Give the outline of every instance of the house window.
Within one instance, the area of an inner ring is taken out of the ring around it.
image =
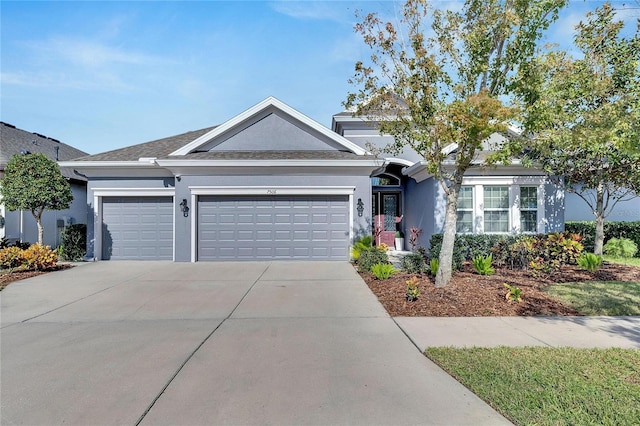
[[[462,186],[459,193],[458,199],[456,232],[461,233],[472,233],[474,229],[473,218],[473,186]]]
[[[488,233],[505,233],[509,231],[509,186],[484,186],[484,231]]]
[[[520,226],[521,232],[533,233],[537,232],[538,214],[537,215],[538,205],[538,195],[537,187],[532,187],[524,186],[520,188]]]

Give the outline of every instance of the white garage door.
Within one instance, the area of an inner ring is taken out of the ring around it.
[[[172,197],[103,197],[102,206],[103,223],[102,236],[102,259],[109,260],[173,260],[173,202]]]
[[[349,216],[349,200],[347,195],[327,196],[279,196],[200,196],[198,204],[198,260],[212,261],[221,260],[295,260],[348,260]]]

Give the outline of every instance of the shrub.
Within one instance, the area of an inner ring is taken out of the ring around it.
[[[389,263],[387,253],[384,251],[377,248],[372,248],[361,253],[357,264],[359,272],[370,272],[373,265],[380,263]]]
[[[397,272],[392,264],[386,263],[379,263],[372,265],[371,270],[376,279],[382,280],[383,279],[388,279],[393,273]]]
[[[603,246],[603,253],[611,256],[628,258],[632,257],[636,254],[638,250],[638,246],[634,242],[629,239],[625,238],[612,238]]]
[[[0,249],[0,268],[5,269],[9,269],[16,268],[23,265],[24,261],[24,250],[18,247],[14,246],[4,248]]]
[[[604,244],[611,238],[627,238],[633,241],[640,247],[640,220],[633,222],[605,222],[604,227],[604,235],[605,233]],[[595,237],[595,222],[567,222],[565,225],[565,230],[573,233],[580,234],[583,238],[584,249],[593,253]],[[640,257],[640,252],[636,252],[636,257]]]
[[[413,253],[403,257],[401,260],[401,269],[406,272],[412,274],[418,274],[422,273],[426,271],[426,264],[425,260],[423,256],[417,253]]]
[[[578,265],[583,269],[590,272],[594,272],[598,270],[602,263],[602,258],[599,256],[592,253],[583,253],[577,260]]]
[[[477,256],[472,259],[473,264],[477,273],[481,275],[492,275],[495,271],[493,267],[491,266],[492,262],[492,256],[491,254],[485,257],[481,256]]]
[[[28,249],[24,250],[24,264],[28,269],[43,270],[53,267],[57,263],[58,259],[57,253],[48,246],[36,244],[32,244]]]
[[[457,235],[454,245],[453,257],[452,262],[452,266],[454,269],[461,270],[463,262],[465,259],[465,252],[464,248],[461,243],[461,239]],[[429,257],[432,259],[438,259],[440,254],[442,243],[443,238],[443,234],[433,234],[430,240]]]
[[[70,261],[77,261],[82,260],[86,252],[86,224],[73,224],[65,229],[62,234],[62,243],[58,250],[59,255],[62,259]]]
[[[372,247],[373,237],[371,236],[363,236],[355,241],[351,250],[352,259],[357,262],[361,256],[362,252],[370,250],[374,247]]]
[[[507,292],[505,296],[505,299],[509,301],[513,301],[518,302],[522,301],[521,294],[522,294],[522,290],[518,287],[516,286],[512,286],[504,282],[504,286],[507,288]]]
[[[430,272],[432,276],[435,276],[436,275],[439,268],[439,260],[438,258],[434,258],[430,260],[429,267],[429,272]]]
[[[409,243],[411,247],[411,251],[415,252],[418,250],[419,246],[419,241],[418,243],[419,238],[422,233],[422,229],[414,227],[410,228],[410,234]]]
[[[415,276],[410,279],[406,281],[407,287],[406,293],[406,297],[407,301],[415,301],[417,300],[420,293],[420,291],[418,285],[419,281],[417,277],[416,278]]]

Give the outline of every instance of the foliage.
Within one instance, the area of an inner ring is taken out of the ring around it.
[[[525,108],[523,124],[527,132],[534,135],[530,142],[514,141],[513,152],[527,151],[522,163],[540,168],[557,184],[581,197],[595,214],[596,226],[594,253],[601,255],[604,241],[603,225],[606,217],[617,203],[640,193],[640,151],[627,149],[640,139],[640,68],[637,61],[640,56],[640,20],[637,29],[631,38],[622,38],[623,21],[616,20],[616,11],[608,2],[589,14],[576,27],[575,48],[580,51],[579,59],[575,59],[565,52],[552,50],[520,68],[523,85],[519,86]]]
[[[396,231],[395,236],[395,238],[404,238],[404,234],[400,231]]]
[[[74,224],[67,227],[62,233],[62,243],[60,247],[58,247],[58,253],[61,259],[69,261],[75,261],[82,260],[86,252],[86,224]]]
[[[638,246],[632,241],[628,239],[624,238],[612,238],[604,245],[603,250],[605,254],[616,257],[622,257],[629,258],[633,257],[638,251]]]
[[[600,267],[602,263],[602,257],[591,253],[584,253],[577,259],[577,263],[579,267],[589,272],[593,272],[597,271]]]
[[[522,296],[521,298],[522,291],[519,287],[510,285],[508,283],[504,283],[504,285],[507,289],[507,291],[505,295],[505,300],[510,301],[521,302],[522,300]]]
[[[425,0],[406,0],[398,25],[383,21],[377,13],[365,14],[355,28],[371,51],[368,65],[359,60],[355,66],[355,75],[349,82],[359,88],[348,96],[344,106],[355,109],[357,114],[377,123],[379,132],[393,136],[394,142],[384,149],[393,154],[409,147],[426,159],[426,168],[439,182],[447,197],[443,244],[439,255],[440,267],[436,276],[436,287],[448,286],[452,271],[458,195],[465,172],[472,167],[485,140],[493,134],[506,132],[508,121],[516,116],[517,108],[505,104],[517,83],[515,70],[535,53],[536,42],[554,19],[567,0],[498,1],[466,1],[461,11],[432,10]],[[448,149],[449,157],[443,152],[455,143],[456,150]]]
[[[633,241],[640,247],[640,220],[633,222],[606,222],[604,225],[604,244],[610,239],[615,237],[620,238],[627,238]],[[593,252],[594,247],[595,231],[596,226],[594,222],[567,222],[564,229],[572,233],[580,234],[583,238],[582,242],[584,246],[585,250]],[[636,257],[640,257],[640,252],[636,252]]]
[[[357,265],[359,272],[370,272],[373,265],[380,263],[389,263],[388,257],[386,252],[376,247],[361,253]]]
[[[510,259],[510,245],[514,243],[525,236],[513,236],[493,234],[465,234],[463,235],[457,235],[454,244],[453,260],[455,269],[460,270],[464,260],[470,260],[474,257],[491,254],[497,265],[501,266],[507,263]],[[441,249],[443,234],[433,234],[430,240],[430,245],[429,254],[431,258],[438,257]]]
[[[417,251],[419,246],[419,241],[418,243],[419,238],[422,233],[422,229],[415,227],[413,227],[409,229],[411,234],[410,236],[409,243],[411,247],[411,252],[415,252]]]
[[[24,250],[15,246],[11,246],[0,249],[0,268],[5,269],[11,269],[16,268],[23,265],[25,261],[24,256]]]
[[[373,275],[374,275],[376,279],[380,280],[387,279],[393,274],[397,272],[392,264],[386,263],[379,263],[372,265],[371,270]]]
[[[437,272],[439,268],[439,260],[438,258],[434,258],[430,260],[429,265],[429,271],[432,276],[436,276]]]
[[[636,425],[640,416],[640,394],[638,366],[640,362],[640,352],[636,349],[586,349],[541,347],[455,348],[434,348],[426,349],[425,354],[450,374],[516,425]]]
[[[5,174],[0,183],[0,194],[7,209],[11,211],[18,210],[27,210],[31,212],[38,226],[38,243],[42,245],[44,232],[41,219],[44,210],[62,210],[68,208],[73,198],[69,183],[62,175],[55,161],[49,159],[43,154],[37,153],[22,155],[15,155],[10,159],[5,168]]]
[[[389,246],[385,243],[381,243],[377,245],[377,249],[382,251],[387,252],[389,251]]]
[[[419,279],[415,276],[406,281],[407,288],[406,291],[406,297],[407,301],[415,301],[417,300],[420,293],[419,286],[418,288]]]
[[[495,270],[491,265],[492,265],[493,258],[491,254],[487,256],[477,256],[472,259],[472,263],[477,273],[481,275],[490,275],[494,274]]]
[[[12,247],[17,247],[24,250],[28,248],[28,247],[32,244],[28,242],[12,241],[8,239],[3,237],[0,241],[0,250],[1,248]]]
[[[401,269],[406,272],[412,274],[418,274],[422,273],[426,271],[426,265],[425,260],[423,256],[417,253],[412,253],[405,256],[401,260]]]
[[[42,245],[35,243],[23,252],[24,258],[24,264],[27,269],[44,270],[55,266],[58,260],[58,254],[48,246]]]
[[[357,262],[361,256],[362,252],[367,251],[372,249],[373,237],[369,235],[360,238],[355,241],[351,250],[352,259]]]
[[[545,290],[549,295],[560,300],[565,304],[585,315],[602,316],[615,316],[640,315],[640,282],[604,281],[589,281],[585,282],[554,284]]]

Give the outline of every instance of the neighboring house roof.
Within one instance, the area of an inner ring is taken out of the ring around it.
[[[0,171],[4,171],[9,160],[15,155],[23,154],[27,152],[34,153],[42,153],[52,160],[57,161],[67,161],[88,155],[87,153],[57,140],[40,134],[26,131],[18,128],[8,123],[0,122]],[[72,169],[65,168],[61,168],[62,174],[67,178],[79,180],[86,180],[75,174]]]

